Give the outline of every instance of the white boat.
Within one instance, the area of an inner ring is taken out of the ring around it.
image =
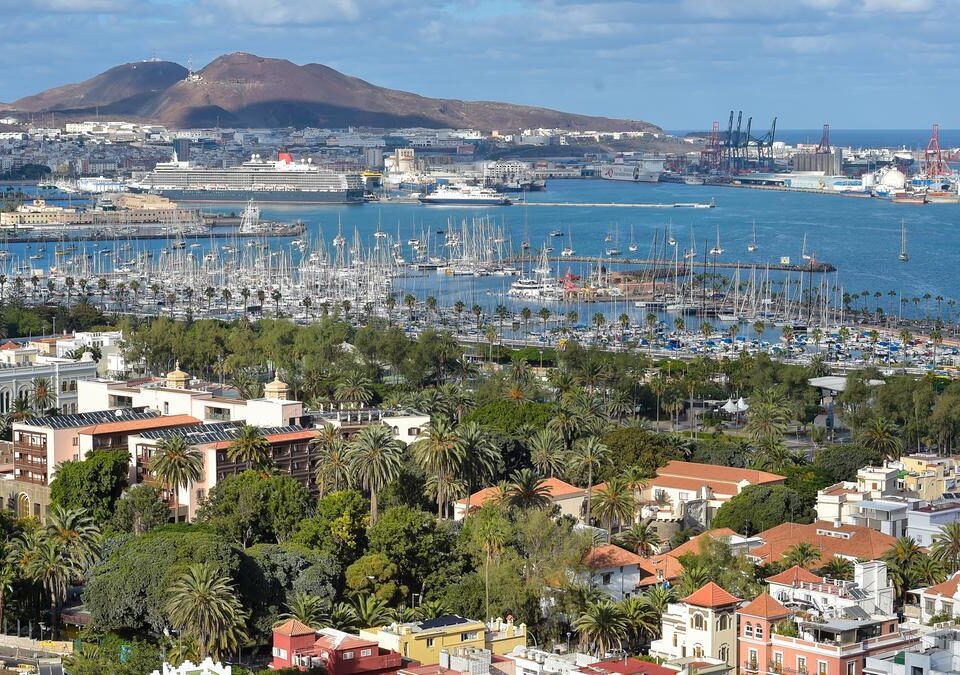
[[[756,241],[756,231],[755,220],[753,223],[753,230],[752,239],[747,248],[748,252],[754,252],[758,250],[758,245]]]
[[[422,194],[417,198],[422,204],[431,205],[478,206],[498,206],[511,204],[510,199],[491,189],[460,184],[440,185],[433,192]]]
[[[906,232],[905,223],[902,218],[901,225],[901,241],[900,252],[898,256],[899,261],[904,262],[909,262],[909,255],[907,249],[907,236]]]
[[[601,179],[639,183],[658,183],[663,172],[664,157],[645,156],[635,162],[631,163],[621,162],[617,163],[600,165],[598,174]]]
[[[723,252],[720,241],[719,225],[718,224],[716,230],[717,234],[716,241],[716,245],[710,250],[710,254],[714,256],[720,256]]]

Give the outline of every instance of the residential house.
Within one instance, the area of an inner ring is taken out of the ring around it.
[[[901,456],[898,462],[901,468],[900,482],[903,489],[912,493],[921,499],[928,501],[933,501],[939,499],[946,493],[956,492],[958,488],[958,472],[960,472],[960,457],[952,456],[942,456],[931,453],[917,453]]]
[[[553,505],[559,507],[560,515],[566,515],[578,520],[582,517],[585,497],[585,490],[576,487],[559,479],[553,477],[544,479],[543,483]],[[499,486],[491,486],[478,491],[472,494],[467,498],[462,498],[454,503],[454,521],[463,519],[470,509],[480,508],[485,502],[498,496],[500,492]]]
[[[939,534],[944,526],[960,520],[960,501],[953,500],[931,503],[907,512],[907,535],[915,540],[918,545],[925,547],[932,546],[934,538]]]
[[[649,504],[640,515],[665,520],[682,520],[685,524],[708,528],[712,522],[716,512],[722,505],[750,486],[782,484],[785,480],[783,476],[761,471],[674,460],[657,470],[657,474],[642,491],[642,499]]]
[[[873,529],[856,525],[837,524],[823,521],[819,521],[809,524],[785,523],[769,529],[755,536],[764,543],[750,549],[746,556],[760,565],[780,560],[788,549],[802,542],[810,543],[820,551],[820,561],[825,563],[835,556],[855,561],[859,559],[868,560],[876,560],[881,558],[885,552],[895,544],[896,538]]]
[[[730,668],[735,668],[737,653],[736,609],[741,601],[713,582],[710,582],[678,603],[670,603],[662,617],[661,638],[651,642],[649,655],[666,660],[668,664],[677,659],[708,657],[722,661]]]
[[[908,512],[922,505],[921,497],[903,489],[901,480],[902,470],[892,462],[880,467],[865,467],[858,470],[856,481],[838,483],[818,491],[816,510],[818,520],[869,527],[894,537],[905,536],[908,523]]]
[[[488,624],[454,615],[447,615],[418,622],[396,623],[387,626],[368,628],[360,631],[360,637],[375,641],[383,648],[397,652],[402,656],[416,661],[423,665],[439,665],[441,650],[451,651],[456,648],[488,649],[494,654],[506,654],[516,647],[526,645],[527,634],[525,624],[514,624],[512,620],[494,619]]]
[[[269,666],[273,669],[295,668],[303,671],[321,666],[328,675],[375,675],[393,673],[400,669],[403,663],[400,654],[380,647],[375,640],[366,639],[331,628],[316,630],[295,619],[289,619],[273,629],[272,661]]]
[[[365,427],[376,424],[389,426],[397,439],[409,444],[418,440],[430,422],[430,416],[415,410],[407,409],[389,409],[363,408],[313,412],[314,423],[320,426],[328,424],[340,430],[341,434],[348,439]]]
[[[956,628],[940,628],[923,634],[919,642],[904,649],[890,651],[884,654],[867,657],[863,671],[864,675],[954,675],[960,671],[960,631]]]
[[[888,577],[887,566],[883,561],[873,560],[853,563],[853,580],[841,580],[821,577],[799,566],[794,566],[778,574],[767,578],[768,592],[779,602],[790,609],[804,611],[813,611],[821,614],[836,613],[855,606],[867,614],[893,615],[894,609],[895,588]]]
[[[582,562],[588,571],[588,580],[590,585],[601,590],[614,600],[619,601],[631,595],[639,587],[641,578],[647,575],[642,566],[646,560],[638,555],[613,544],[606,544],[589,549]]]
[[[957,572],[945,581],[932,586],[909,591],[909,595],[917,598],[919,605],[919,618],[922,623],[928,623],[934,618],[943,617],[945,621],[960,617],[960,578],[960,572]]]

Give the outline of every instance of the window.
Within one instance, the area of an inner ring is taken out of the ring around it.
[[[368,648],[369,649],[362,649],[360,653],[361,658],[362,657],[368,657],[372,655],[372,650]]]
[[[925,613],[932,614],[936,613],[935,606],[935,600],[931,599],[926,599],[924,607],[925,607]]]
[[[702,630],[706,630],[706,622],[703,615],[699,613],[693,615],[691,624],[693,629]]]
[[[478,633],[474,631],[472,632],[465,632],[461,634],[461,641],[469,641],[477,639]]]
[[[352,660],[354,657],[354,652],[352,651],[347,651],[343,653],[343,659],[346,660]]]
[[[943,601],[941,604],[941,613],[951,616],[953,615],[953,607],[952,602]]]
[[[427,638],[426,643],[427,648],[432,648],[434,644],[434,639],[432,638]]]
[[[718,624],[718,630],[723,631],[731,629],[731,616],[727,614],[722,614],[719,619]]]
[[[696,657],[702,657],[703,655],[703,649],[702,645],[698,644],[697,643],[694,647],[693,652],[693,656]]]
[[[612,573],[607,573],[602,575],[602,585],[608,585],[611,583],[612,579]]]
[[[750,649],[748,658],[749,668],[756,671],[758,664],[758,651],[754,649]]]
[[[805,674],[807,671],[807,664],[806,657],[797,657],[797,669],[800,674]]]
[[[729,657],[729,646],[725,643],[720,646],[718,653],[718,657],[724,661],[728,661]]]
[[[163,405],[163,411],[164,415],[168,415],[169,413],[169,402],[164,402]]]
[[[846,671],[847,675],[856,675],[856,661],[849,661],[846,665]]]
[[[828,673],[827,666],[827,662],[823,661],[818,661],[818,675],[827,675]]]
[[[759,623],[757,623],[755,629],[755,637],[759,639],[759,638],[763,638],[763,626]]]
[[[744,636],[749,637],[753,637],[754,633],[753,632],[753,626],[751,623],[747,622],[744,627],[744,633],[743,631]]]

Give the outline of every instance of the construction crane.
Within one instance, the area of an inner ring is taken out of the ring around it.
[[[816,151],[818,153],[830,153],[831,151],[829,135],[830,129],[829,124],[824,124],[821,139]]]
[[[716,171],[720,169],[722,161],[722,148],[718,121],[714,121],[705,147],[701,150],[700,157],[700,164],[701,170]]]
[[[775,116],[771,124],[769,131],[763,136],[756,139],[758,154],[758,164],[762,166],[772,167],[774,163],[773,152],[773,147],[775,136],[777,117]]]
[[[925,151],[926,172],[929,177],[942,177],[951,175],[951,171],[945,160],[939,144],[939,125],[935,123],[932,127],[932,134]]]

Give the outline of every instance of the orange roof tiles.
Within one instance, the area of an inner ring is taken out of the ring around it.
[[[78,429],[76,433],[93,435],[127,433],[180,426],[187,426],[200,424],[201,420],[189,415],[171,415],[157,417],[105,423],[92,425]]]
[[[645,560],[640,556],[618,546],[610,544],[593,547],[584,557],[583,564],[592,569],[604,569],[632,565],[641,565]]]
[[[672,460],[666,465],[657,470],[657,477],[670,475],[687,478],[695,478],[715,482],[721,482],[738,483],[744,481],[754,484],[777,483],[785,481],[785,477],[768,472],[709,464]]]
[[[734,596],[712,581],[682,600],[686,603],[697,607],[713,608],[740,603],[740,599]]]
[[[640,567],[647,575],[638,582],[637,586],[638,588],[650,586],[662,583],[662,581],[672,581],[678,578],[683,571],[683,566],[671,553],[641,559]]]
[[[21,345],[11,340],[11,341],[6,342],[0,346],[0,350],[15,350],[21,348]]]
[[[318,436],[318,430],[313,430],[307,429],[305,430],[288,432],[284,433],[265,435],[264,437],[267,442],[271,444],[278,444],[288,442],[294,442],[300,440],[308,440]],[[217,450],[228,448],[232,443],[232,441],[220,441],[216,442],[204,444],[197,447],[208,447]]]
[[[750,616],[767,618],[769,619],[790,616],[790,611],[766,592],[764,592],[749,604],[745,607],[739,610],[739,614],[745,614]]]
[[[323,648],[331,650],[356,649],[366,647],[377,646],[377,641],[366,639],[350,634],[338,634],[334,635],[325,633],[321,630],[314,645]]]
[[[941,583],[927,588],[923,590],[923,594],[928,595],[937,595],[941,596],[952,597],[957,593],[958,587],[960,584],[960,573],[957,573],[952,577]]]
[[[856,559],[875,560],[881,558],[884,553],[895,544],[896,538],[866,527],[851,525],[842,525],[838,528],[822,520],[811,524],[785,523],[760,533],[756,536],[765,543],[750,550],[748,555],[766,563],[779,561],[787,549],[801,542],[807,542],[818,548],[821,554],[820,561],[827,561],[836,556]],[[826,534],[817,534],[818,530],[822,532],[841,533],[846,536],[833,536]]]
[[[823,583],[824,579],[818,576],[806,569],[796,565],[780,573],[767,578],[766,583],[775,583],[794,586],[795,587],[802,583]]]
[[[699,553],[701,537],[709,537],[713,539],[728,537],[739,536],[736,532],[729,528],[717,528],[715,529],[706,531],[693,537],[683,544],[671,550],[670,554],[675,557],[678,557],[685,554],[695,554]]]
[[[550,477],[543,480],[543,483],[546,487],[551,498],[556,499],[584,495],[585,491],[559,479]],[[499,494],[499,487],[495,486],[491,486],[474,493],[470,496],[470,504],[471,508],[482,506],[488,500]],[[467,498],[462,498],[455,503],[466,506],[467,502]]]
[[[310,635],[315,634],[315,630],[296,619],[289,619],[273,629],[275,634],[294,637],[292,636]]]

